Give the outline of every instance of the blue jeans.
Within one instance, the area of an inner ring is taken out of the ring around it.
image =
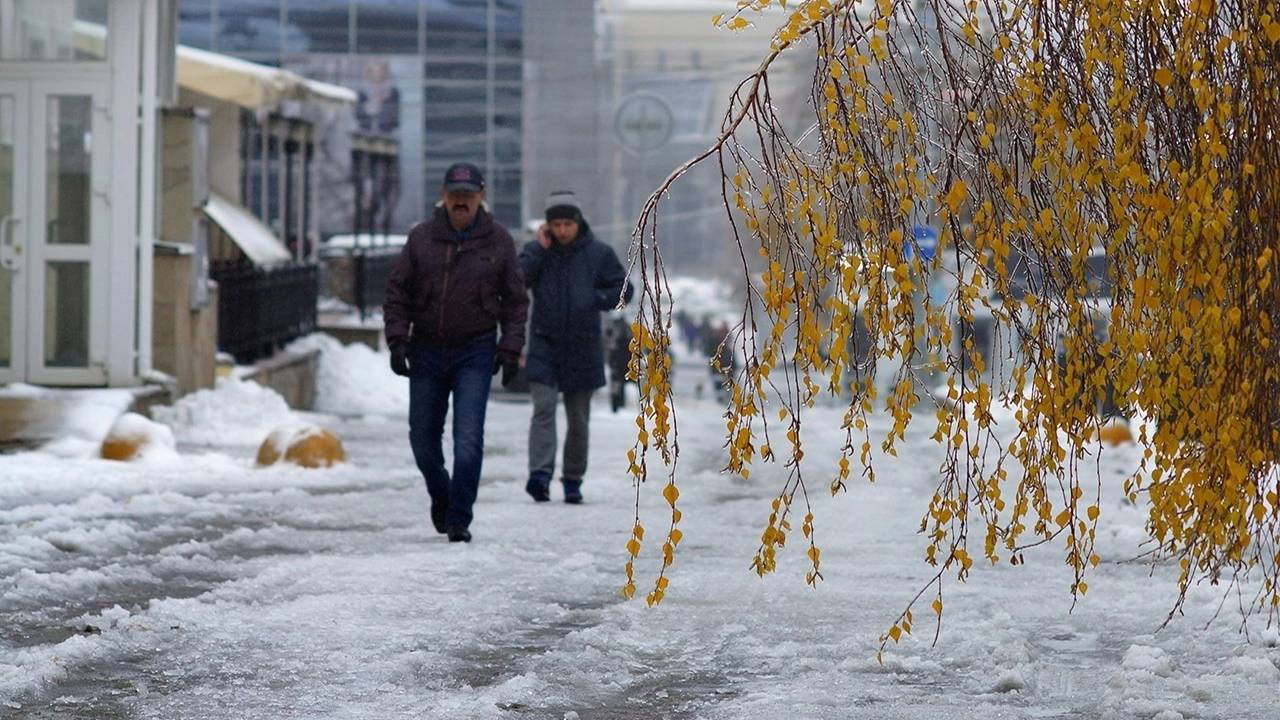
[[[410,346],[409,355],[411,372],[410,381],[409,438],[417,465],[423,475],[433,503],[448,502],[446,525],[466,527],[470,524],[482,466],[484,443],[484,424],[496,346],[495,336],[490,334],[461,347],[437,348]],[[445,419],[449,409],[450,393],[453,397],[453,419],[452,424],[454,457],[452,478],[445,468],[442,446]]]

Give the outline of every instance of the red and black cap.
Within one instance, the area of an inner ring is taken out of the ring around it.
[[[481,192],[484,188],[484,180],[479,168],[473,164],[467,163],[454,163],[447,169],[444,179],[444,191],[453,191]]]

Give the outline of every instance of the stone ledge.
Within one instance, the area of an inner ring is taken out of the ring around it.
[[[316,380],[319,350],[311,350],[304,352],[282,351],[256,363],[251,369],[240,377],[245,380],[251,380],[280,394],[291,408],[299,410],[310,410],[314,405],[316,390]]]
[[[379,327],[368,327],[355,325],[329,324],[322,322],[318,325],[317,330],[336,339],[345,345],[357,343],[362,343],[376,351],[381,350],[383,329]]]
[[[97,406],[96,412],[120,414],[131,412],[148,415],[151,407],[172,403],[173,398],[169,388],[158,384],[149,384],[129,388],[107,389],[100,388],[86,389],[0,386],[0,452],[29,449],[66,435],[72,428],[77,414]]]

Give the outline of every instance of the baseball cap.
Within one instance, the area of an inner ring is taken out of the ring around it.
[[[484,181],[481,172],[475,165],[468,163],[454,163],[447,169],[444,179],[444,191],[458,191],[481,192],[484,188]]]

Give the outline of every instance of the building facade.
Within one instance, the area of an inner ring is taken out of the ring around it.
[[[675,168],[708,148],[718,136],[733,92],[768,53],[772,34],[787,15],[774,9],[763,14],[747,13],[751,26],[735,32],[716,27],[711,19],[734,6],[719,0],[600,0],[598,11],[598,56],[603,77],[601,95],[607,98],[608,116],[602,119],[601,161],[609,180],[610,224],[620,236],[628,237],[647,198]],[[736,277],[740,264],[723,203],[719,165],[711,158],[679,179],[661,205],[663,257],[669,271],[696,275]],[[773,103],[782,119],[801,118],[808,106],[810,82],[805,72],[812,58],[802,49],[779,59],[770,72]]]
[[[173,41],[174,3],[166,0],[0,0],[0,382],[91,386],[136,384],[151,371],[152,265],[156,228],[157,109],[165,96],[173,93],[174,63]]]
[[[367,137],[385,136],[398,141],[400,161],[393,182],[380,183],[378,201],[389,215],[373,224],[403,231],[423,217],[437,200],[443,171],[454,161],[473,161],[485,171],[490,207],[501,221],[514,226],[522,222],[523,26],[524,3],[519,0],[243,0],[179,0],[179,38],[183,44],[296,71],[301,75],[354,88],[360,95],[352,132]],[[351,232],[357,221],[344,209],[317,219],[323,236]],[[344,177],[320,178],[318,192],[332,195],[355,194],[350,182]],[[343,197],[328,207],[354,207],[355,197]],[[349,157],[351,148],[330,148],[333,158]]]

